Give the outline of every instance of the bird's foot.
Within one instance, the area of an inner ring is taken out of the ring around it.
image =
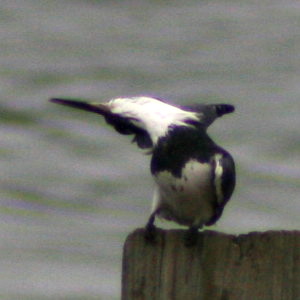
[[[154,243],[156,238],[156,226],[153,224],[147,224],[145,228],[145,232],[144,237],[146,241],[150,243]]]
[[[198,232],[198,228],[194,227],[190,227],[187,231],[184,238],[184,243],[186,247],[190,247],[195,246],[196,242],[197,244]]]
[[[148,221],[145,227],[145,232],[144,237],[147,242],[153,243],[155,242],[156,232],[156,228],[154,224],[155,218],[155,216],[156,212],[153,212],[150,216]]]

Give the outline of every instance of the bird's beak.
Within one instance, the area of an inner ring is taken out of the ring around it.
[[[103,115],[105,115],[110,112],[110,110],[108,104],[102,103],[92,103],[86,102],[79,100],[73,100],[57,98],[53,98],[48,101],[55,103],[60,104],[67,106],[72,107],[79,109],[96,113]]]

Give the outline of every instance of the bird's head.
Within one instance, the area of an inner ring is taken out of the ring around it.
[[[195,105],[183,106],[182,105],[182,109],[186,111],[190,111],[196,113],[198,113],[199,118],[198,120],[198,124],[206,128],[212,124],[217,118],[221,117],[225,114],[232,113],[235,109],[233,105],[229,104],[193,104]]]

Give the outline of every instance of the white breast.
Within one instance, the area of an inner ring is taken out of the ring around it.
[[[213,213],[212,203],[215,199],[215,194],[213,190],[212,177],[212,172],[209,163],[201,163],[195,160],[190,160],[183,168],[181,177],[177,178],[167,171],[160,172],[155,176],[155,180],[158,186],[158,189],[154,197],[154,205],[153,210],[159,209],[160,211],[159,215],[164,218],[175,221],[181,224],[190,226],[193,225],[203,224],[209,220]]]

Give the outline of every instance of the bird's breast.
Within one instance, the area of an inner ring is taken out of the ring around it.
[[[181,224],[188,225],[192,225],[197,220],[201,219],[204,224],[209,219],[213,213],[212,204],[215,198],[212,181],[213,176],[210,163],[203,163],[191,158],[183,167],[179,178],[167,170],[157,173],[154,177],[159,189],[159,201],[161,208],[161,216],[167,219],[173,220]]]

